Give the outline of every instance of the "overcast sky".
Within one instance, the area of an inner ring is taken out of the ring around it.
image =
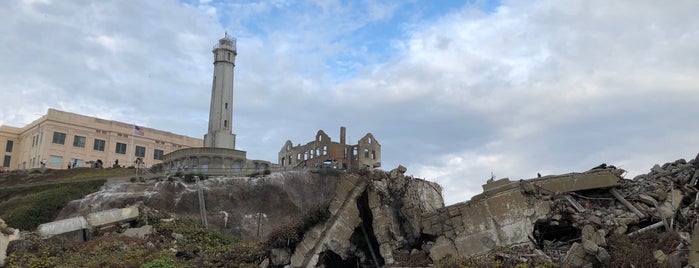
[[[340,126],[347,126],[348,140],[354,143],[366,133],[371,131],[382,146],[382,168],[389,171],[401,164],[408,168],[408,173],[443,185],[446,204],[465,201],[482,190],[481,185],[491,176],[516,180],[544,175],[584,171],[603,162],[627,169],[627,179],[648,171],[654,164],[694,158],[699,148],[699,1],[606,0],[496,1],[284,1],[182,1],[166,0],[130,1],[8,0],[0,10],[0,124],[21,127],[43,115],[50,108],[130,123],[200,138],[207,132],[213,66],[211,49],[226,31],[237,39],[233,128],[239,149],[246,150],[249,158],[274,161],[285,140],[305,144],[322,128],[337,142]]]

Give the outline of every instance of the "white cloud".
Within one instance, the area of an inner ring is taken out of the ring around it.
[[[693,157],[699,147],[696,104],[699,100],[699,67],[699,19],[694,15],[699,6],[694,0],[659,3],[651,1],[503,1],[497,9],[480,2],[432,16],[426,11],[433,2],[346,3],[335,1],[288,2],[284,1],[235,2],[198,1],[188,4],[162,0],[138,4],[104,1],[87,4],[67,1],[9,2],[0,12],[5,22],[0,25],[0,101],[0,124],[23,125],[43,114],[48,107],[123,121],[197,137],[206,133],[211,75],[211,46],[227,31],[238,38],[233,126],[239,146],[248,150],[248,157],[273,160],[286,139],[302,144],[312,139],[318,129],[323,129],[336,139],[339,125],[347,125],[351,143],[371,131],[382,145],[383,168],[391,169],[402,163],[414,174],[442,183],[448,204],[464,200],[479,191],[492,172],[499,178],[522,179],[537,175],[582,171],[604,162],[626,168],[633,174],[646,171],[655,163]]]

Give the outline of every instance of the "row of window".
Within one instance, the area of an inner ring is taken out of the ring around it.
[[[74,135],[73,146],[76,147],[85,148],[86,142],[86,137],[82,136]],[[59,132],[54,132],[53,139],[53,144],[65,144],[66,134]],[[93,150],[98,151],[105,151],[105,147],[106,141],[99,139],[94,139]],[[116,142],[115,153],[120,154],[126,154],[127,150],[127,144],[119,142]],[[142,146],[136,146],[135,149],[134,155],[138,157],[145,157],[146,152],[146,148]],[[153,159],[161,160],[164,154],[164,150],[154,149],[153,152]]]

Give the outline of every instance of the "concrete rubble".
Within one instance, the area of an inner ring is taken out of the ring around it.
[[[294,249],[290,267],[334,266],[360,262],[365,267],[380,265],[406,265],[405,260],[395,258],[402,251],[424,255],[432,263],[449,256],[472,257],[486,256],[503,247],[524,248],[521,255],[499,253],[498,258],[514,258],[525,262],[532,259],[543,259],[564,267],[589,267],[630,266],[632,262],[626,263],[613,251],[620,236],[632,238],[648,234],[667,233],[660,241],[669,245],[646,254],[651,266],[685,267],[689,264],[699,268],[699,236],[692,231],[697,224],[696,213],[699,203],[699,192],[696,187],[699,180],[697,160],[680,160],[653,167],[650,173],[638,176],[631,180],[623,178],[624,170],[604,164],[585,172],[536,177],[532,179],[512,181],[506,178],[490,181],[483,186],[483,192],[468,201],[444,207],[439,186],[404,176],[405,170],[402,166],[388,173],[378,171],[368,172],[369,181],[366,186],[359,180],[344,188],[354,193],[351,198],[358,203],[351,208],[351,215],[346,211],[331,209],[332,219],[325,223],[325,227],[309,232],[301,245]],[[327,226],[337,225],[338,218],[344,225],[342,234],[330,232]],[[332,237],[343,237],[337,241],[332,241]]]

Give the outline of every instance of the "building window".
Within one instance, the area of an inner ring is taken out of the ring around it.
[[[230,62],[231,56],[230,58],[231,55],[229,51],[227,54],[227,60],[229,60]]]
[[[155,149],[154,148],[153,154],[153,158],[156,160],[162,160],[163,158],[164,152],[163,150]]]
[[[365,158],[369,158],[369,151],[366,147],[364,150],[364,156]]]
[[[138,157],[145,157],[146,148],[141,146],[136,146],[135,149],[135,156]]]
[[[78,135],[74,136],[74,140],[73,145],[75,147],[79,147],[84,148],[85,146],[86,138],[83,136],[76,136]]]
[[[228,127],[227,120],[224,120],[224,128],[227,128]]]
[[[53,139],[52,143],[57,144],[65,144],[65,142],[66,134],[64,133],[58,132],[54,132]]]
[[[93,150],[100,151],[104,151],[105,149],[105,141],[100,139],[95,139],[94,141]]]
[[[115,153],[120,154],[126,154],[127,145],[123,143],[117,142],[116,144]]]
[[[6,147],[6,152],[12,152],[13,148],[13,141],[11,140],[7,140]]]
[[[7,167],[9,168],[10,166],[11,156],[7,155],[4,156],[3,167]]]
[[[225,109],[228,109],[228,103],[225,103],[224,105]]]
[[[372,150],[371,153],[371,159],[375,159],[374,160],[376,159],[376,154],[375,150]]]

